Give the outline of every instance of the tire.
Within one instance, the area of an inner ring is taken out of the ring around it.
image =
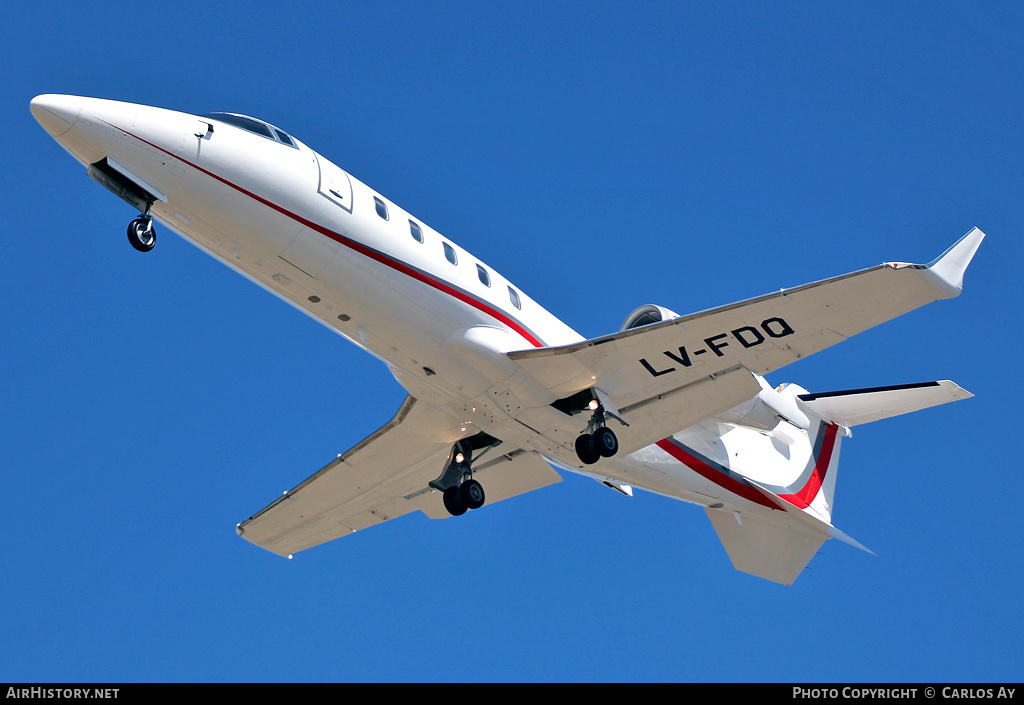
[[[604,457],[612,457],[618,452],[618,443],[617,438],[613,431],[605,426],[596,430],[592,437],[593,444],[597,452]]]
[[[459,488],[459,497],[464,505],[469,509],[477,509],[484,505],[485,499],[485,495],[482,485],[476,480],[471,479],[464,482]]]
[[[130,243],[135,250],[142,252],[149,252],[154,248],[156,240],[156,234],[151,222],[143,218],[139,218],[131,221],[126,232]]]
[[[575,444],[576,452],[579,458],[583,463],[588,465],[596,463],[601,457],[594,445],[592,437],[588,434],[583,434],[576,439]]]
[[[453,486],[446,489],[443,494],[443,498],[444,506],[451,515],[455,516],[459,516],[465,513],[468,508],[461,499],[458,487]]]

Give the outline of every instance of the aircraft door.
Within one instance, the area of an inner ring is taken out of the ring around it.
[[[320,177],[319,181],[318,192],[336,205],[347,211],[352,213],[352,186],[348,174],[339,167],[314,152],[318,165]]]
[[[313,277],[317,276],[339,247],[339,243],[307,227],[302,227],[299,233],[280,256],[282,258]],[[329,161],[314,152],[319,171],[318,192],[334,205],[349,213],[352,213],[352,187],[348,174]],[[332,206],[325,206],[321,212],[326,216]],[[333,219],[328,215],[325,224],[329,227]]]

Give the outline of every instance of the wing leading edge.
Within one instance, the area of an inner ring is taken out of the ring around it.
[[[630,409],[642,409],[649,418],[670,411],[676,393],[704,380],[717,378],[729,370],[744,369],[764,375],[933,301],[957,296],[961,291],[963,274],[985,235],[976,227],[930,264],[887,263],[863,270],[567,346],[511,352],[508,356],[526,373],[561,399],[595,386],[616,405],[631,427]],[[639,447],[662,439],[664,429],[659,428],[648,434],[638,433],[631,446]]]
[[[427,484],[438,477],[444,468],[453,443],[459,439],[451,435],[444,410],[428,406],[409,396],[390,422],[238,526],[237,533],[247,540],[277,554],[286,556],[418,510],[433,518],[444,518],[450,516],[443,506],[440,494]],[[535,452],[516,448],[499,448],[501,452],[474,465],[474,476],[486,483],[488,504],[561,481],[560,475]]]

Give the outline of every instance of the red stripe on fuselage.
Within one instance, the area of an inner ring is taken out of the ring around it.
[[[754,503],[773,509],[780,508],[771,502],[757,489],[732,478],[715,469],[700,459],[692,455],[678,445],[667,439],[656,442],[657,446],[701,476],[719,486]]]
[[[774,509],[781,508],[769,501],[761,491],[729,476],[688,452],[684,448],[667,438],[657,442],[657,446],[701,476],[719,486],[752,502]],[[776,496],[799,509],[807,509],[822,487],[830,465],[839,426],[829,423],[825,428],[823,441],[812,472],[804,486],[795,493]]]
[[[807,508],[820,491],[829,467],[837,436],[838,426],[834,424],[828,424],[824,431],[825,436],[813,470],[804,487],[794,494],[784,495],[778,495],[783,499],[802,509]]]
[[[106,124],[148,145],[226,185],[270,208],[321,234],[334,240],[354,251],[447,294],[479,310],[504,324],[526,339],[534,347],[544,347],[544,343],[537,338],[520,323],[503,312],[442,281],[429,276],[418,270],[398,260],[392,258],[357,241],[346,237],[284,208],[204,168],[166,150],[118,126],[97,118]]]

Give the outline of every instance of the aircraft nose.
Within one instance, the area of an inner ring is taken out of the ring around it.
[[[64,134],[72,128],[78,119],[81,109],[81,100],[73,96],[53,94],[36,96],[30,103],[30,110],[37,121],[55,138]]]

